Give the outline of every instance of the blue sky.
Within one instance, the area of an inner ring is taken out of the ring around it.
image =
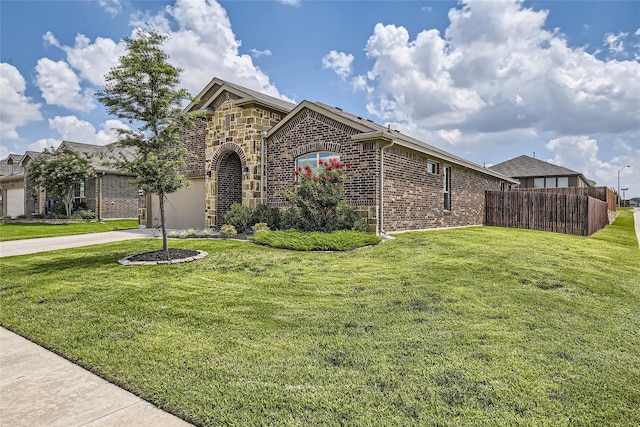
[[[616,187],[619,168],[631,165],[620,172],[621,188],[628,187],[627,197],[640,196],[640,5],[638,1],[296,1],[231,1],[195,0],[173,1],[87,0],[65,1],[24,1],[0,0],[0,74],[2,101],[0,105],[0,156],[57,145],[62,140],[102,144],[114,141],[113,127],[126,126],[107,114],[95,98],[104,74],[124,52],[120,38],[131,35],[134,29],[151,24],[171,37],[165,48],[173,63],[184,69],[182,84],[195,96],[214,76],[293,101],[320,101],[391,127],[479,164],[491,165],[526,153],[581,172],[601,185]]]

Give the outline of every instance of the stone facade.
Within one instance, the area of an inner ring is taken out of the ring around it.
[[[233,101],[238,98],[227,92],[224,96],[213,104],[215,109],[208,117],[205,156],[206,183],[205,208],[206,213],[205,226],[210,227],[219,227],[223,222],[224,215],[235,201],[254,209],[260,201],[261,131],[267,131],[282,119],[284,112],[275,111],[256,103],[237,104]]]

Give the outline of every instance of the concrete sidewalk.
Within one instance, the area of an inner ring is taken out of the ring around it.
[[[150,238],[154,237],[154,229],[129,229],[116,231],[66,236],[43,238],[20,240],[0,242],[0,257],[4,257],[29,254],[68,248],[87,246],[91,245],[143,238]]]
[[[0,425],[16,427],[25,426],[130,426],[185,427],[191,425],[180,419],[160,410],[151,404],[53,353],[1,327],[0,329]]]

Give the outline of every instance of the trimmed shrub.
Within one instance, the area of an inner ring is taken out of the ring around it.
[[[237,231],[235,227],[233,225],[229,224],[225,224],[221,226],[220,230],[221,236],[229,238],[234,237],[237,235]]]
[[[280,230],[299,230],[303,228],[303,224],[300,212],[296,206],[292,206],[286,210],[282,216]]]
[[[242,232],[249,228],[252,214],[251,209],[239,203],[233,203],[229,211],[225,214],[224,219],[225,223],[232,226],[237,230],[241,230],[239,231]]]
[[[257,234],[263,232],[267,232],[271,231],[269,226],[265,223],[255,223],[252,228],[253,234]]]
[[[281,214],[279,209],[275,207],[271,207],[266,204],[261,203],[257,205],[251,216],[251,225],[261,223],[265,223],[272,230],[278,229],[280,227],[281,219]]]

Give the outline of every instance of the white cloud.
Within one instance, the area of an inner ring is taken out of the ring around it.
[[[51,32],[47,32],[42,38],[49,44],[63,50],[67,56],[67,60],[71,67],[79,71],[81,77],[95,85],[100,86],[104,85],[104,76],[112,67],[116,66],[120,57],[124,55],[126,51],[124,42],[117,43],[112,40],[107,38],[97,37],[93,43],[84,34],[77,34],[75,40],[74,46],[62,46]]]
[[[329,53],[322,58],[322,64],[324,69],[332,69],[340,78],[344,79],[348,77],[351,73],[351,65],[355,57],[351,54],[347,54],[343,52],[338,52],[332,49]]]
[[[144,27],[144,23],[149,22],[169,36],[164,48],[171,63],[183,69],[182,84],[193,96],[197,95],[213,77],[218,77],[269,95],[286,99],[270,81],[269,77],[254,65],[251,56],[239,53],[241,44],[233,32],[230,21],[224,8],[214,0],[177,0],[174,6],[168,6],[156,15],[135,18],[132,24]]]
[[[57,149],[59,145],[60,145],[62,141],[54,138],[46,138],[37,140],[35,143],[30,144],[27,149],[29,151],[42,152],[46,149]]]
[[[103,9],[107,13],[112,16],[116,16],[118,14],[122,11],[122,5],[120,1],[121,0],[99,0],[99,4]]]
[[[62,106],[66,108],[82,111],[89,111],[95,108],[95,104],[93,100],[93,92],[90,88],[82,90],[80,86],[79,79],[66,62],[62,61],[55,62],[47,58],[42,58],[37,62],[36,69],[36,84],[40,88],[43,97],[48,104]]]
[[[54,46],[60,48],[61,48],[61,46],[59,42],[56,37],[55,37],[51,31],[47,31],[43,36],[43,39],[47,45]]]
[[[133,16],[130,22],[134,29],[151,27],[170,36],[163,48],[169,57],[169,62],[183,70],[181,84],[195,97],[209,82],[214,77],[218,77],[269,95],[286,99],[270,81],[269,77],[254,65],[250,55],[240,53],[241,42],[237,39],[232,30],[230,21],[224,8],[214,0],[177,0],[173,6],[167,6],[156,14],[140,13]],[[104,76],[112,67],[117,65],[119,57],[126,53],[125,43],[99,37],[93,42],[83,34],[77,34],[74,46],[62,46],[50,31],[42,37],[49,44],[60,48],[67,53],[67,61],[73,69],[77,70],[82,78],[101,87],[104,83]],[[263,51],[253,50],[255,56],[270,54],[268,50]]]
[[[52,146],[57,147],[63,140],[90,144],[105,145],[117,141],[117,134],[114,128],[129,129],[131,128],[118,120],[108,120],[103,123],[98,131],[90,122],[82,120],[75,116],[70,116],[56,116],[52,119],[48,120],[50,129],[56,131],[60,138],[49,138],[41,139],[37,141],[28,148],[31,150],[39,151]]]
[[[40,104],[35,103],[28,97],[24,93],[26,86],[26,81],[15,66],[5,63],[0,63],[0,91],[2,98],[2,106],[0,109],[0,137],[10,139],[17,139],[19,136],[16,129],[34,121],[41,120]]]
[[[357,92],[363,91],[364,92],[370,93],[374,90],[368,86],[368,81],[366,77],[367,76],[360,75],[356,76],[351,79],[351,83],[354,91]]]
[[[628,36],[628,33],[621,32],[616,35],[612,33],[605,34],[604,40],[604,44],[609,51],[612,57],[616,57],[625,53],[624,39]]]
[[[416,136],[427,135],[436,138],[429,141],[446,145],[452,142],[450,131],[459,130],[461,143],[477,139],[477,135],[503,133],[518,129],[539,134],[546,132],[560,136],[600,133],[611,134],[640,130],[640,91],[635,89],[640,78],[640,63],[633,61],[602,60],[580,48],[572,48],[558,31],[551,32],[544,29],[547,13],[526,8],[522,1],[466,1],[462,6],[449,11],[450,24],[443,35],[435,29],[425,29],[412,40],[407,30],[401,26],[377,24],[366,45],[365,52],[374,63],[367,74],[368,83],[364,84],[359,77],[352,81],[353,86],[371,88],[367,106],[369,112],[388,122],[397,123],[402,128],[412,130]]]
[[[267,56],[271,56],[272,54],[271,50],[267,49],[263,50],[254,49],[250,49],[250,51],[253,55],[254,57]]]
[[[452,130],[440,130],[439,129],[438,134],[442,139],[446,141],[452,145],[457,145],[459,142],[461,137],[461,133],[458,129],[454,129]]]

